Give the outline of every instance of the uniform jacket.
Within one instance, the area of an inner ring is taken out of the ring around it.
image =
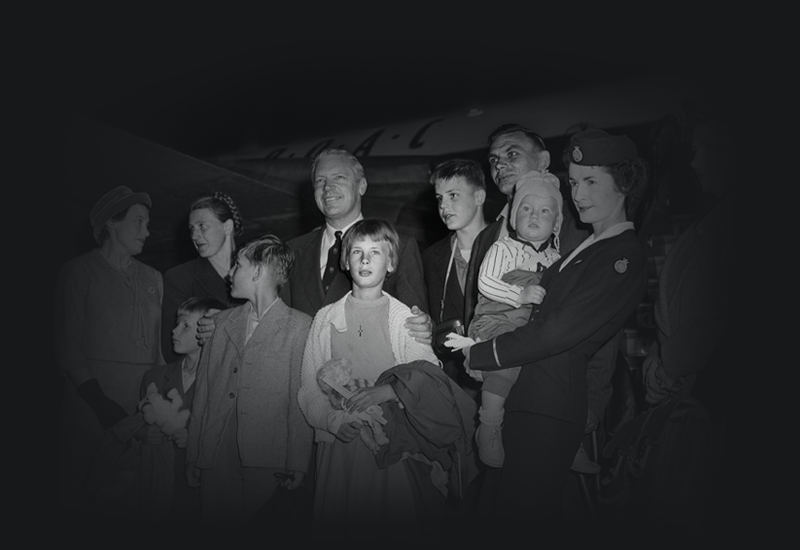
[[[166,362],[171,362],[176,360],[180,357],[173,352],[171,335],[176,323],[176,314],[180,304],[190,297],[213,297],[232,307],[243,302],[230,298],[227,282],[220,276],[206,258],[199,257],[167,270],[164,276],[164,293],[161,322],[161,345],[163,357]]]
[[[336,274],[327,293],[323,293],[320,269],[320,251],[324,227],[320,227],[308,233],[287,242],[295,253],[295,265],[288,284],[284,285],[281,295],[282,299],[293,308],[314,316],[320,309],[341,299],[351,288],[351,281],[346,272],[339,270]],[[411,308],[415,305],[425,312],[429,312],[420,253],[415,239],[400,235],[400,244],[398,268],[387,277],[382,289]]]
[[[541,282],[548,292],[537,315],[525,325],[488,341],[470,347],[470,368],[480,370],[496,370],[513,366],[522,366],[520,374],[505,404],[506,411],[528,411],[580,424],[585,423],[587,416],[587,365],[591,357],[620,330],[627,318],[633,313],[645,294],[647,279],[645,250],[631,229],[618,235],[598,241],[580,252],[559,272],[565,258],[559,260],[545,272]]]
[[[311,452],[312,433],[297,405],[296,396],[298,390],[303,351],[311,321],[310,317],[287,306],[279,299],[264,316],[245,346],[245,337],[250,306],[246,304],[217,314],[214,333],[204,346],[198,368],[187,449],[187,461],[195,461],[198,468],[213,468],[229,413],[237,414],[238,428],[237,439],[243,467],[269,467],[306,472]]]

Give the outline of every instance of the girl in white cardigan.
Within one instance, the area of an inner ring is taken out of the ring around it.
[[[391,385],[373,385],[382,372],[397,365],[421,359],[439,364],[430,346],[419,343],[407,333],[403,323],[410,314],[409,308],[382,290],[385,279],[397,266],[398,236],[391,224],[382,220],[364,219],[353,226],[343,237],[341,264],[352,277],[352,290],[343,299],[320,310],[314,318],[305,349],[298,398],[300,407],[314,431],[318,443],[314,522],[316,534],[326,537],[352,538],[387,533],[386,526],[402,527],[404,533],[413,532],[418,524],[413,491],[405,459],[383,470],[377,467],[373,454],[358,436],[361,429],[368,429],[359,422],[343,423],[333,432],[335,412],[328,397],[320,389],[316,376],[317,370],[329,359],[347,358],[352,366],[355,383],[349,389],[355,393],[343,403],[351,411],[362,411],[373,405],[398,400]]]

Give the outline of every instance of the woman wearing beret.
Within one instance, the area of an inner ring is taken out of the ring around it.
[[[140,253],[148,236],[150,198],[145,192],[135,193],[125,186],[118,186],[107,193],[91,208],[90,219],[94,237],[99,247],[66,263],[60,270],[57,281],[54,317],[56,354],[60,373],[68,379],[64,387],[60,432],[59,483],[64,504],[80,509],[86,475],[93,456],[105,432],[137,409],[141,376],[149,368],[162,362],[159,344],[161,302],[163,289],[161,273],[133,258]]]
[[[212,297],[232,307],[243,302],[230,298],[226,277],[232,265],[232,259],[235,248],[234,238],[241,235],[243,228],[243,221],[238,209],[229,195],[219,192],[204,193],[193,201],[189,209],[189,228],[191,240],[198,253],[198,257],[168,270],[164,276],[164,298],[162,310],[162,352],[167,363],[178,359],[171,346],[171,331],[175,324],[177,308],[187,299],[193,297]]]
[[[470,369],[482,371],[492,371],[521,365],[519,378],[508,397],[502,434],[506,453],[505,462],[499,476],[494,511],[508,529],[530,529],[533,522],[542,527],[551,527],[558,518],[561,498],[572,462],[583,436],[588,411],[586,367],[590,357],[619,330],[644,297],[647,282],[645,249],[634,234],[634,226],[627,218],[642,197],[647,177],[647,166],[638,156],[634,143],[627,136],[614,136],[600,130],[588,130],[572,136],[562,159],[568,167],[572,199],[582,222],[592,225],[593,233],[570,254],[553,264],[545,273],[540,283],[547,291],[540,309],[527,324],[512,331],[465,349]]]

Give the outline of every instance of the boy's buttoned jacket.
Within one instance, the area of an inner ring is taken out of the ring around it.
[[[290,308],[278,299],[260,321],[251,338],[245,343],[248,316],[251,310],[248,304],[220,312],[215,319],[215,330],[204,346],[198,368],[187,450],[187,462],[196,461],[196,466],[202,469],[213,467],[229,414],[236,414],[238,423],[237,439],[242,466],[280,468],[306,472],[311,452],[312,432],[297,404],[302,357],[311,320],[310,316]]]

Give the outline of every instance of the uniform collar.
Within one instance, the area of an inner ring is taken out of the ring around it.
[[[633,230],[634,226],[633,222],[625,221],[614,225],[605,230],[604,232],[596,236],[592,234],[573,250],[560,266],[559,271],[563,270],[564,267],[572,261],[574,257],[578,255],[583,250],[587,248],[591,245],[599,241],[611,238],[620,234],[627,230]]]

